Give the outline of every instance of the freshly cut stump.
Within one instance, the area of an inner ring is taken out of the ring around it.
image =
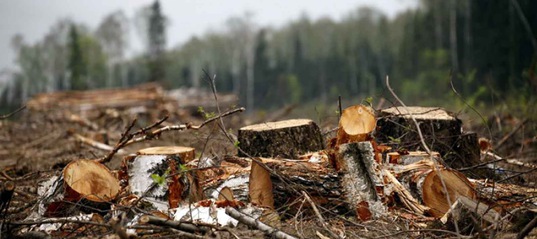
[[[425,205],[431,208],[430,212],[434,217],[441,218],[451,207],[450,203],[452,204],[456,202],[459,197],[462,196],[472,199],[476,197],[475,190],[470,182],[463,174],[453,170],[447,169],[440,169],[437,171],[433,171],[427,175],[423,183],[422,189],[423,195],[423,201]],[[444,182],[447,192],[444,188],[442,181]],[[448,194],[449,196],[449,203],[447,198]]]
[[[176,146],[162,146],[160,147],[152,147],[139,150],[137,154],[140,155],[162,155],[179,157],[179,161],[183,164],[185,164],[193,160],[195,155],[195,149],[190,147]]]
[[[92,160],[78,160],[70,163],[64,168],[63,177],[65,188],[65,192],[64,199],[70,201],[78,201],[82,199],[88,200],[92,202],[103,203],[108,202],[116,198],[120,190],[119,182],[117,178],[111,173],[109,169],[100,163]]]
[[[258,157],[270,157],[297,158],[302,154],[309,152],[317,151],[323,149],[323,142],[321,133],[319,128],[312,120],[306,119],[293,119],[283,121],[263,123],[247,126],[240,129],[238,135],[239,147],[248,155]],[[239,151],[239,156],[248,156],[243,153]]]
[[[199,185],[197,170],[191,171],[185,164],[193,159],[195,149],[189,147],[171,146],[169,147],[156,147],[143,149],[139,151],[137,157],[126,157],[124,163],[123,170],[127,171],[128,184],[132,193],[138,196],[142,196],[159,210],[165,210],[179,206],[180,203],[188,199],[195,201],[202,199],[202,191]]]
[[[369,107],[362,105],[356,105],[347,108],[343,110],[339,123],[339,127],[337,135],[337,145],[347,143],[365,141],[370,133],[375,129],[376,125],[376,119],[374,115],[373,110]]]

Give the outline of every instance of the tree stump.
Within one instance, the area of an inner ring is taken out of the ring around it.
[[[55,176],[46,181],[40,183],[38,190],[44,199],[39,204],[38,213],[43,216],[50,217],[64,216],[70,214],[81,211],[86,213],[93,212],[97,210],[106,210],[110,209],[111,201],[115,200],[120,191],[120,186],[118,180],[107,167],[93,160],[82,159],[73,161],[66,165],[59,177]]]
[[[239,146],[247,155],[240,151],[238,156],[270,157],[296,158],[300,155],[308,152],[317,151],[323,149],[323,142],[321,133],[319,128],[312,120],[306,119],[294,119],[282,121],[262,123],[248,126],[239,129],[238,137]]]
[[[376,119],[374,115],[373,110],[369,107],[361,105],[356,105],[347,108],[343,110],[339,124],[337,135],[337,145],[340,145],[346,143],[365,141],[368,137],[371,132],[375,129],[376,123]]]
[[[179,206],[180,203],[186,200],[197,201],[202,199],[202,191],[199,185],[197,170],[193,171],[185,164],[193,159],[195,149],[188,147],[171,146],[167,147],[156,147],[139,150],[136,157],[126,157],[124,161],[123,168],[126,173],[128,180],[128,184],[132,193],[138,196],[143,197],[159,210],[165,210]]]
[[[456,168],[467,167],[480,163],[478,139],[475,134],[469,133],[463,133],[462,122],[457,118],[442,108],[426,107],[393,107],[387,109],[381,110],[377,124],[376,138],[381,143],[389,144],[412,151],[425,150],[422,146],[420,138],[415,124],[412,119],[412,115],[419,124],[425,142],[431,150],[438,151],[449,167]]]
[[[70,163],[64,168],[63,175],[64,184],[66,192],[65,193],[64,199],[70,201],[77,201],[84,199],[94,202],[108,202],[116,198],[120,190],[118,179],[111,173],[109,169],[100,163],[92,160],[78,160]]]

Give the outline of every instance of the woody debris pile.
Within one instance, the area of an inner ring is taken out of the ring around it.
[[[503,158],[497,154],[489,140],[476,133],[466,131],[460,119],[441,108],[411,107],[395,107],[378,110],[362,105],[354,105],[342,110],[336,131],[324,133],[315,122],[309,119],[291,119],[243,126],[238,114],[245,108],[232,108],[236,100],[233,96],[218,96],[220,107],[214,107],[214,97],[211,93],[197,94],[198,100],[182,97],[190,91],[165,92],[159,85],[145,85],[129,89],[121,89],[41,94],[28,101],[28,110],[11,121],[3,121],[1,139],[4,143],[0,146],[1,188],[0,196],[1,238],[47,238],[70,237],[107,238],[214,238],[272,237],[279,238],[461,237],[518,238],[536,236],[537,190],[530,178],[537,166],[529,161]],[[525,170],[526,174],[507,172],[504,165],[514,165]]]

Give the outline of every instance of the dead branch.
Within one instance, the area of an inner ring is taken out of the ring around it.
[[[0,120],[6,119],[23,110],[26,108],[26,105],[23,105],[23,106],[19,108],[12,112],[5,115],[0,115]]]
[[[537,225],[537,217],[535,217],[527,224],[517,236],[516,239],[522,239],[526,237]]]
[[[235,109],[231,110],[212,118],[208,119],[199,125],[191,125],[190,123],[178,125],[166,126],[155,130],[151,132],[147,132],[142,136],[128,140],[123,146],[127,146],[131,144],[147,140],[151,140],[158,136],[164,132],[169,131],[183,131],[188,129],[199,130],[204,126],[222,117],[225,117],[235,113],[244,111],[246,109],[242,107]]]
[[[199,227],[196,225],[192,223],[184,222],[169,220],[153,216],[147,215],[145,215],[140,218],[140,223],[149,224],[157,226],[162,226],[171,228],[182,231],[188,233],[204,232],[204,233],[208,231],[208,229],[204,227]]]
[[[331,231],[328,227],[326,222],[320,213],[317,207],[313,201],[311,199],[308,194],[304,191],[302,191],[303,194],[306,200],[309,202],[313,209],[321,224],[325,230],[325,231],[329,233],[332,238],[341,238],[340,236]]]
[[[114,150],[114,147],[111,146],[94,140],[75,133],[75,134],[72,135],[80,142],[88,145],[94,148],[106,151],[110,151]],[[125,154],[125,151],[121,149],[120,149],[116,152],[119,154]]]
[[[270,226],[239,211],[231,207],[227,207],[225,211],[226,213],[227,214],[242,223],[243,223],[248,226],[256,228],[262,231],[266,234],[274,237],[280,239],[297,239],[297,238],[275,228],[270,227]]]
[[[112,158],[119,150],[125,146],[127,142],[135,136],[134,134],[129,134],[129,132],[134,126],[137,120],[135,118],[122,134],[120,139],[112,151],[104,157],[96,161],[100,163],[105,163],[109,162]]]
[[[496,144],[494,148],[497,150],[499,148],[507,141],[516,134],[517,131],[528,122],[528,119],[525,119],[516,126],[510,133],[506,135]]]

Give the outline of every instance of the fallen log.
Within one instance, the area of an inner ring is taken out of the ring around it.
[[[159,210],[165,210],[176,207],[182,202],[186,200],[191,201],[197,201],[203,198],[198,179],[198,172],[189,168],[186,163],[194,159],[194,148],[174,146],[168,147],[156,147],[143,149],[139,151],[136,157],[126,157],[124,161],[123,170],[122,175],[127,178],[129,187],[132,193],[149,201]]]
[[[341,178],[341,183],[344,193],[345,200],[350,211],[355,211],[357,216],[362,220],[368,220],[373,218],[377,218],[385,213],[385,209],[381,202],[380,198],[376,191],[383,192],[383,182],[380,176],[380,169],[375,160],[375,155],[373,147],[370,142],[359,142],[340,145],[338,155],[336,161],[338,172]]]
[[[393,167],[393,172],[396,176],[397,180],[396,184],[399,182],[407,190],[411,193],[412,197],[417,199],[421,203],[429,209],[426,209],[420,206],[416,207],[415,202],[411,199],[406,203],[404,198],[408,198],[406,192],[401,192],[396,188],[395,192],[397,192],[399,197],[404,197],[402,200],[405,205],[408,208],[418,213],[426,213],[438,218],[443,216],[460,195],[470,198],[476,198],[476,192],[474,187],[466,177],[460,172],[439,166],[435,169],[435,164],[429,158],[415,163],[404,165],[398,165]],[[395,179],[390,179],[393,185]]]
[[[343,191],[339,182],[340,178],[335,170],[327,160],[316,162],[310,162],[306,160],[274,159],[268,158],[258,158],[259,161],[278,174],[272,174],[256,162],[252,163],[252,171],[250,177],[250,181],[249,192],[252,203],[261,207],[280,209],[285,208],[285,213],[292,216],[296,213],[300,204],[299,201],[303,199],[303,191],[307,192],[315,203],[321,207],[332,208],[334,213],[348,211],[344,201],[341,200]]]
[[[252,125],[240,128],[238,134],[239,147],[243,150],[239,152],[239,156],[269,157],[298,158],[298,156],[307,152],[316,151],[323,149],[323,142],[321,133],[319,128],[312,120],[306,119],[295,119],[275,122],[270,122]]]

